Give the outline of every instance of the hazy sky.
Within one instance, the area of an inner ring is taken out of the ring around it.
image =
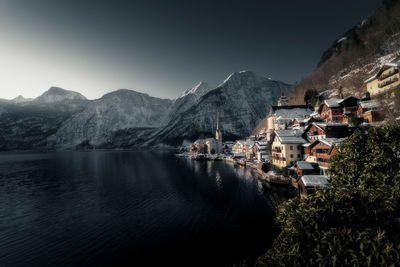
[[[132,89],[158,97],[173,98],[180,95],[182,91],[202,81],[216,86],[234,71],[251,70],[259,74],[290,83],[300,80],[314,69],[321,55],[336,38],[368,16],[381,4],[381,0],[295,0],[291,1],[223,0],[182,1],[166,0],[155,1],[79,0],[0,0],[0,98],[12,98],[20,94],[26,97],[36,97],[52,86],[78,91],[90,99],[97,98],[110,91],[122,88]]]

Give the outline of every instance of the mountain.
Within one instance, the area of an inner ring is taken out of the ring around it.
[[[249,71],[240,71],[232,74],[218,86],[214,88],[203,82],[184,91],[182,95],[174,100],[157,98],[141,93],[125,89],[118,90],[105,95],[99,99],[93,100],[88,100],[79,93],[53,87],[32,101],[8,101],[0,103],[0,150],[31,149],[45,149],[118,148],[128,148],[146,146],[161,146],[180,145],[186,139],[192,141],[200,137],[212,136],[215,129],[217,112],[220,114],[220,123],[225,140],[230,139],[243,138],[249,135],[258,123],[264,118],[280,96],[287,93],[291,89],[290,85],[259,76]]]
[[[67,90],[57,87],[51,87],[50,89],[35,99],[33,100],[37,103],[52,103],[64,101],[79,100],[87,100],[84,96],[77,92]]]
[[[259,76],[250,71],[242,71],[233,73],[222,83],[214,89],[210,90],[189,108],[184,105],[180,105],[181,111],[175,107],[169,122],[166,126],[160,129],[152,136],[147,144],[155,145],[157,142],[161,142],[172,145],[180,145],[183,140],[194,140],[200,137],[212,136],[215,130],[216,125],[217,113],[220,113],[220,123],[223,133],[224,139],[232,140],[248,136],[257,125],[268,113],[271,106],[276,104],[277,99],[283,94],[285,94],[290,90],[291,86],[282,82],[271,80],[267,78]]]
[[[71,116],[49,140],[52,145],[59,147],[75,147],[84,144],[92,146],[101,147],[133,146],[137,144],[140,133],[150,131],[163,125],[168,114],[172,101],[167,99],[162,99],[150,96],[146,94],[136,92],[131,90],[121,89],[103,96],[102,98],[89,102],[84,110]],[[119,144],[115,143],[115,138],[123,139],[126,144]],[[126,136],[122,137],[121,135],[132,135],[134,132],[135,136]]]
[[[11,102],[14,103],[23,103],[28,102],[34,100],[31,98],[25,98],[21,95],[18,96],[13,99],[9,101]]]
[[[371,17],[365,19],[342,35],[337,38],[332,44],[323,54],[314,71],[308,76],[297,84],[289,96],[290,104],[302,104],[304,94],[307,89],[314,89],[318,91],[331,90],[336,90],[342,87],[342,92],[346,95],[354,94],[357,95],[367,91],[363,81],[373,75],[383,63],[398,60],[400,53],[400,0],[385,0],[380,8],[377,9]]]
[[[25,150],[51,148],[48,144],[48,140],[62,125],[66,120],[74,114],[83,110],[88,101],[78,93],[50,88],[48,91],[41,96],[33,100],[29,100],[19,96],[9,101],[0,103],[0,150]]]

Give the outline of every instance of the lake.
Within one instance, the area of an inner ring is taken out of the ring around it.
[[[88,152],[20,153],[0,153],[0,266],[138,266],[168,264],[191,266],[195,265],[226,266],[244,259],[253,258],[265,251],[277,232],[273,225],[274,212],[269,195],[269,189],[262,186],[261,182],[254,178],[250,170],[233,166],[224,162],[202,162],[179,158],[167,153],[124,151],[92,151]]]

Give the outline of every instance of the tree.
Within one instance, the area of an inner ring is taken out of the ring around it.
[[[318,100],[319,92],[314,89],[307,89],[304,95],[304,102],[308,105],[310,105],[315,106]]]
[[[278,217],[282,231],[270,249],[257,261],[256,266],[312,266],[316,265],[341,266],[382,266],[397,265],[400,260],[400,198],[400,126],[386,126],[371,129],[366,133],[358,130],[344,143],[339,146],[340,153],[332,157],[330,170],[332,183],[326,190],[318,192],[306,199],[295,198],[288,202],[284,210]]]

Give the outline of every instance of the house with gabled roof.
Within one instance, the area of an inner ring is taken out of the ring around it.
[[[324,174],[327,175],[328,173],[328,169],[330,165],[330,160],[332,156],[339,153],[338,146],[348,138],[324,138],[316,141],[310,145],[305,150],[305,155],[304,157],[305,161],[317,163]]]
[[[299,179],[298,184],[298,188],[299,196],[302,198],[306,198],[317,190],[321,190],[326,188],[330,183],[330,178],[324,175],[304,175]]]
[[[272,106],[269,113],[267,117],[267,130],[266,128],[267,136],[267,141],[271,141],[272,133],[276,130],[282,130],[287,129],[291,122],[296,119],[305,119],[309,118],[313,111],[312,107],[307,105],[285,105],[279,106]]]
[[[379,122],[384,120],[384,115],[381,110],[382,107],[380,102],[375,100],[369,100],[367,101],[362,101],[359,103],[357,113],[358,113],[358,117],[363,118],[364,122],[366,123],[370,123]]]
[[[293,165],[296,161],[301,160],[303,156],[303,152],[302,145],[308,142],[302,137],[302,131],[294,130],[275,130],[275,136],[274,140],[272,144],[272,153],[271,162],[275,167],[281,168]]]
[[[350,135],[349,129],[349,125],[344,123],[328,123],[314,122],[307,126],[304,131],[303,137],[309,141],[310,142],[314,142],[317,140],[325,138],[339,138],[346,137]]]

